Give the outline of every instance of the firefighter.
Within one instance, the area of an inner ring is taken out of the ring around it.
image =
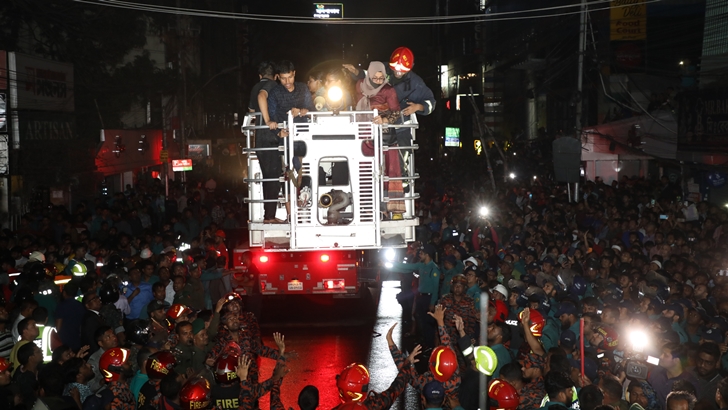
[[[115,347],[105,351],[101,357],[99,362],[99,366],[104,378],[107,383],[107,388],[113,393],[114,397],[111,408],[117,410],[136,410],[136,402],[132,393],[129,387],[129,383],[134,374],[131,368],[129,349]]]
[[[241,389],[240,380],[236,372],[240,353],[239,349],[234,349],[221,354],[218,358],[215,363],[214,369],[215,377],[217,384],[212,386],[211,398],[216,407],[227,410],[239,409],[239,398]]]
[[[160,386],[161,379],[171,372],[176,364],[176,358],[170,351],[159,351],[149,356],[146,362],[146,371],[149,379],[141,388],[139,394],[139,398],[137,402],[137,407],[142,409],[142,406],[149,405],[154,408],[158,408],[161,399]]]
[[[516,410],[520,403],[520,397],[514,387],[506,381],[501,379],[495,379],[490,382],[488,389],[488,395],[490,410]]]
[[[370,376],[368,369],[361,363],[353,363],[346,367],[336,378],[336,383],[342,404],[334,408],[339,410],[349,408],[351,403],[360,403],[369,409],[385,409],[390,407],[394,401],[404,390],[407,384],[412,382],[414,371],[414,364],[421,350],[421,346],[416,346],[412,353],[407,357],[403,355],[394,342],[392,337],[393,331],[397,324],[395,323],[389,330],[386,337],[390,351],[398,370],[398,374],[387,390],[381,393],[368,391]]]

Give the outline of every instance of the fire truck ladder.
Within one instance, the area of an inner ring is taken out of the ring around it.
[[[288,122],[278,126],[289,130],[289,137],[281,140],[282,145],[277,147],[255,147],[255,131],[269,128],[260,124],[261,113],[252,113],[245,117],[242,128],[247,144],[243,152],[248,157],[248,193],[250,246],[263,248],[268,251],[347,249],[378,249],[384,246],[402,247],[413,240],[418,222],[415,212],[415,200],[419,198],[414,189],[414,180],[420,177],[415,173],[414,152],[419,147],[415,144],[404,147],[386,144],[382,138],[382,129],[408,129],[413,142],[418,124],[413,114],[404,124],[383,126],[375,124],[370,119],[377,116],[377,111],[310,112],[303,118],[294,118],[289,111]],[[257,153],[264,151],[281,151],[286,170],[284,176],[263,179]],[[286,223],[264,223],[264,203],[276,202],[282,220],[286,218]],[[264,182],[274,182],[283,184],[277,199],[264,199],[262,186]],[[406,153],[406,161],[399,161],[400,155],[393,155],[393,150],[400,154]]]

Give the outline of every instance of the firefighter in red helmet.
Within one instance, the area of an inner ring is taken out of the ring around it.
[[[138,409],[147,404],[155,408],[159,408],[159,402],[161,398],[160,387],[161,380],[173,370],[177,362],[175,355],[168,351],[159,351],[150,355],[146,362],[145,369],[149,379],[140,389],[137,405]]]
[[[136,410],[136,402],[132,393],[129,387],[129,382],[134,375],[130,361],[130,350],[116,347],[105,351],[99,360],[99,367],[109,389],[113,394],[112,408],[122,410]]]
[[[514,387],[509,383],[501,379],[495,379],[490,382],[488,389],[489,410],[516,410],[520,404],[520,396]]]
[[[368,370],[363,364],[353,363],[346,367],[336,378],[336,383],[342,403],[335,409],[354,408],[350,403],[359,403],[369,409],[385,409],[390,407],[394,401],[403,391],[412,378],[414,373],[413,365],[416,360],[415,357],[420,353],[421,347],[417,346],[409,357],[405,357],[395,344],[392,337],[393,331],[397,324],[395,323],[389,330],[386,337],[390,351],[398,370],[398,374],[387,390],[381,393],[369,391],[370,374]]]
[[[460,371],[457,362],[457,357],[454,350],[451,346],[451,339],[445,327],[444,321],[446,309],[441,305],[436,305],[435,311],[429,313],[437,322],[440,341],[440,346],[433,350],[429,362],[430,366],[430,370],[413,378],[412,386],[416,388],[418,391],[423,392],[427,384],[435,380],[441,382],[444,389],[445,398],[450,398],[457,397],[458,391],[461,381]],[[424,403],[425,398],[421,397]]]

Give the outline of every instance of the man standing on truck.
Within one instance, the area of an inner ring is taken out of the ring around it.
[[[429,244],[419,250],[420,263],[392,263],[392,270],[402,273],[407,273],[416,272],[419,276],[419,283],[418,292],[415,298],[415,320],[418,328],[423,338],[423,347],[432,349],[435,345],[435,325],[434,320],[427,313],[434,311],[435,305],[438,300],[439,281],[441,274],[439,267],[433,260],[436,250],[433,245]]]
[[[288,131],[284,129],[278,130],[276,125],[287,120],[289,110],[294,117],[303,121],[302,117],[314,109],[310,93],[305,83],[295,82],[295,68],[292,62],[284,60],[277,65],[278,78],[281,83],[273,87],[268,91],[267,106],[269,117],[267,123],[269,130],[263,130],[256,135],[256,147],[263,148],[277,147],[282,143],[281,139],[288,136]],[[282,168],[279,151],[260,151],[256,153],[259,159],[262,173],[264,179],[279,178],[282,172]],[[276,218],[277,201],[264,202],[264,223],[282,223],[287,222]],[[263,182],[263,196],[265,200],[277,200],[280,185],[277,181]],[[300,170],[300,160],[294,157],[294,166]]]

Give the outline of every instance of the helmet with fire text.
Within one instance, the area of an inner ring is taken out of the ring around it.
[[[362,364],[356,363],[352,363],[345,368],[337,377],[337,386],[341,400],[344,402],[355,402],[363,400],[366,396],[370,379],[370,375],[368,369]]]
[[[495,379],[490,382],[488,389],[488,396],[490,404],[490,410],[516,410],[520,404],[520,398],[516,389],[509,383],[501,379]]]
[[[437,381],[444,382],[449,380],[458,368],[457,361],[457,357],[454,351],[450,347],[444,346],[438,346],[433,351],[429,360],[429,369]]]
[[[414,64],[414,56],[412,52],[409,48],[405,47],[399,47],[395,49],[390,58],[389,64],[391,69],[395,71],[404,72],[409,72],[412,68]]]
[[[102,374],[106,382],[118,381],[122,372],[122,366],[129,360],[130,354],[130,350],[123,348],[116,347],[105,351],[99,359],[99,366]]]
[[[484,374],[488,376],[492,376],[495,371],[497,367],[498,362],[497,357],[494,351],[488,346],[479,346],[475,348],[473,353],[477,370]]]
[[[612,327],[605,325],[601,325],[595,328],[594,334],[600,336],[602,340],[596,345],[597,349],[612,351],[618,347],[619,343],[618,334]]]
[[[203,410],[209,408],[211,403],[211,387],[209,382],[202,377],[198,376],[188,379],[181,389],[179,394],[180,406],[182,410]]]
[[[218,383],[223,384],[229,384],[238,380],[239,378],[236,372],[239,356],[234,354],[226,353],[222,353],[215,362],[215,378]]]
[[[545,325],[545,321],[542,314],[538,311],[534,309],[529,309],[530,315],[530,324],[529,328],[531,332],[534,337],[541,337],[543,333],[543,329]],[[519,319],[522,319],[524,311],[519,314]]]
[[[490,307],[495,313],[493,319],[495,323],[505,323],[506,320],[509,314],[507,305],[504,301],[500,300],[491,299],[489,303]]]
[[[177,362],[176,357],[170,351],[159,351],[150,355],[146,363],[146,371],[149,379],[162,379],[173,369]]]

